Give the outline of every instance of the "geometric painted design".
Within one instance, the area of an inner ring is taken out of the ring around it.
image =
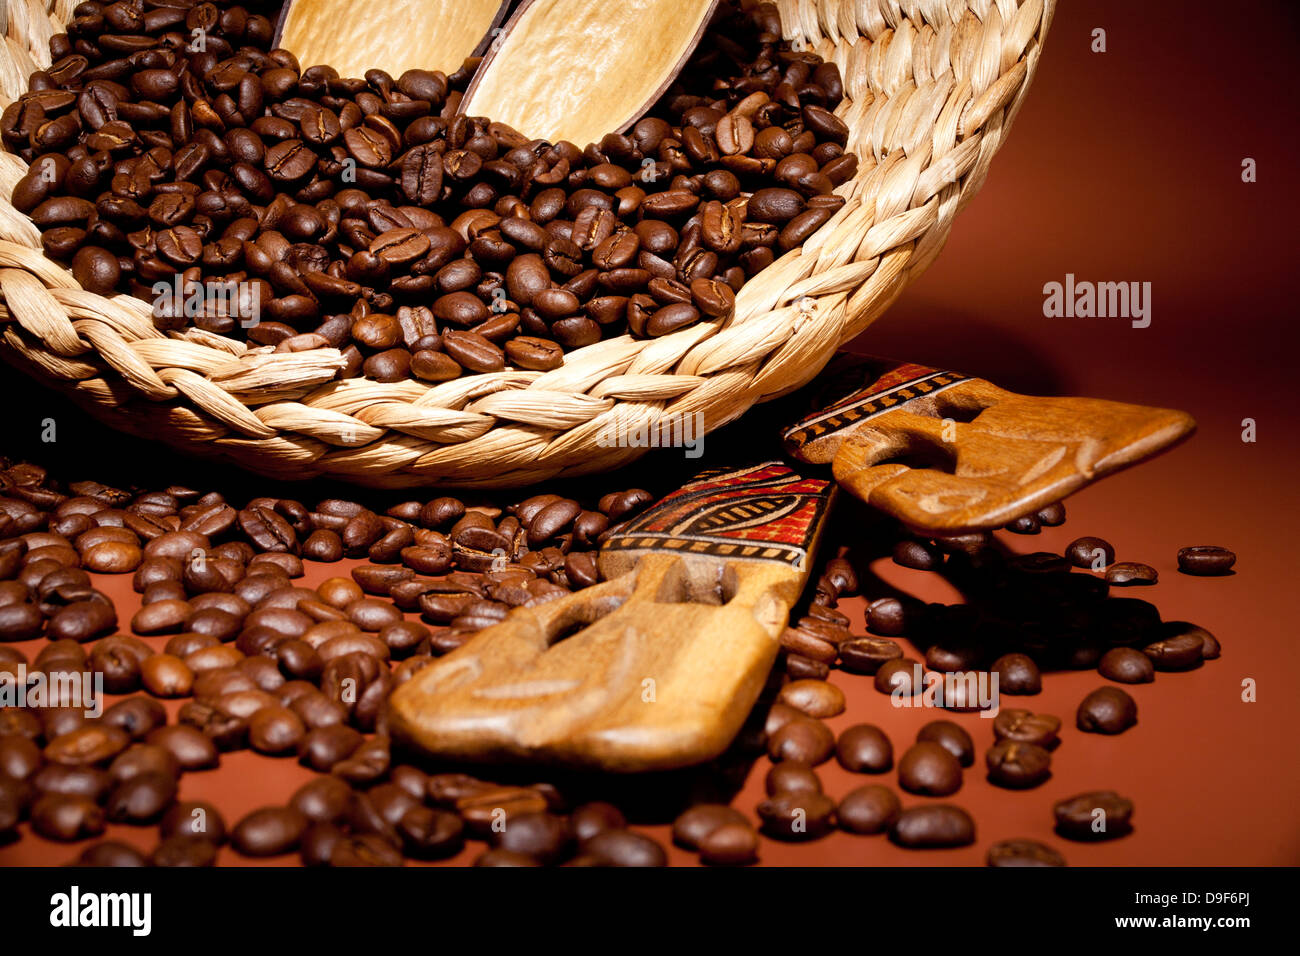
[[[819,478],[804,478],[784,463],[774,461],[740,468],[710,469],[658,503],[602,545],[606,550],[663,550],[745,560],[778,561],[802,568],[828,504],[833,483]]]
[[[809,442],[861,423],[923,396],[936,394],[969,378],[962,373],[938,370],[917,364],[886,361],[866,362],[855,356],[838,369],[833,366],[826,371],[826,383],[812,400],[816,410],[784,431],[782,439],[792,455]]]

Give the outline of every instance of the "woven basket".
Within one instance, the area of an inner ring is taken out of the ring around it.
[[[297,478],[324,475],[366,485],[397,487],[426,485],[504,487],[612,469],[635,459],[645,448],[606,446],[603,436],[653,430],[698,413],[707,431],[734,420],[754,404],[788,392],[812,380],[838,348],[868,327],[939,254],[956,215],[980,188],[1031,83],[1057,0],[778,0],[784,35],[840,66],[846,95],[836,112],[850,128],[848,146],[861,160],[856,177],[835,190],[848,201],[814,236],[751,279],[739,293],[734,314],[647,342],[621,336],[571,352],[557,371],[472,375],[434,386],[418,382],[330,381],[343,360],[334,348],[285,354],[197,330],[164,335],[151,324],[149,304],[125,295],[108,298],[81,290],[67,269],[43,256],[38,228],[7,201],[27,165],[9,153],[0,154],[0,356],[59,389],[111,426],[195,453],[220,456],[258,473]],[[69,19],[77,0],[10,0],[0,3],[5,42],[0,51],[0,109],[25,91],[28,74],[50,63],[48,41]]]

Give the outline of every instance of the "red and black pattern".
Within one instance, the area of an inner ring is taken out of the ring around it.
[[[768,462],[738,469],[710,469],[657,504],[603,544],[606,550],[667,550],[732,559],[777,561],[803,567],[829,502],[833,485],[825,480],[800,476],[782,462]]]
[[[878,360],[865,361],[854,355],[830,367],[824,374],[828,382],[813,399],[815,410],[782,433],[786,448],[795,456],[804,445],[834,432],[854,426],[917,398],[938,393],[969,378],[962,373],[938,370],[917,364]]]

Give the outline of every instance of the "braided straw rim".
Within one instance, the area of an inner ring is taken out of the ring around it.
[[[32,375],[53,384],[98,417],[122,431],[161,440],[188,452],[222,457],[258,473],[294,479],[322,475],[370,486],[518,487],[551,478],[607,471],[638,458],[645,448],[603,447],[602,436],[654,432],[698,413],[706,432],[736,419],[754,404],[792,391],[814,378],[840,345],[864,331],[939,254],[957,214],[976,194],[1028,91],[1057,0],[776,0],[785,36],[840,66],[846,97],[835,112],[850,128],[848,145],[860,162],[856,176],[835,190],[847,203],[808,240],[745,283],[733,313],[648,342],[620,336],[568,353],[561,369],[471,375],[440,384],[331,379],[344,360],[335,348],[286,354],[194,329],[164,334],[151,323],[149,304],[129,296],[103,297],[81,289],[67,269],[42,255],[39,229],[8,200],[28,166],[15,155],[0,151],[0,356]],[[49,39],[69,21],[77,0],[0,0],[0,109],[23,93],[30,72],[50,65]]]

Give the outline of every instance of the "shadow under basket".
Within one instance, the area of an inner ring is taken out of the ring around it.
[[[850,129],[846,147],[860,159],[857,174],[835,190],[847,204],[800,247],[783,255],[744,285],[732,313],[650,341],[619,336],[567,353],[562,367],[545,373],[506,369],[440,383],[332,380],[344,361],[336,348],[283,354],[203,331],[159,332],[151,320],[151,304],[125,295],[109,298],[82,290],[67,269],[43,255],[38,228],[8,200],[27,168],[21,158],[0,152],[0,353],[8,362],[54,387],[115,429],[165,442],[188,453],[220,457],[254,472],[281,478],[328,477],[370,486],[518,487],[551,478],[608,471],[638,458],[645,448],[611,447],[607,436],[654,430],[699,414],[706,432],[734,420],[754,405],[809,383],[840,346],[866,329],[939,254],[957,214],[978,190],[1031,84],[1056,0],[779,0],[783,35],[840,67],[846,96],[835,112]],[[6,41],[0,48],[0,108],[22,95],[30,72],[50,65],[49,41],[71,17],[75,0],[12,0],[0,9]]]

